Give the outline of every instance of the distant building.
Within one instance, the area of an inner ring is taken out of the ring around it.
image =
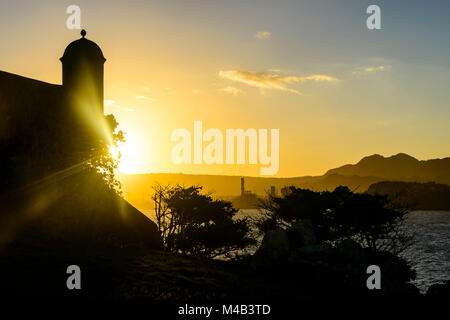
[[[275,186],[271,186],[270,191],[270,195],[273,197],[277,196],[276,195],[276,188]]]
[[[241,176],[241,195],[232,199],[233,206],[240,209],[254,208],[258,208],[259,202],[258,197],[254,193],[249,190],[245,190],[245,178]]]
[[[242,198],[244,196],[254,194],[249,190],[245,190],[245,181],[244,177],[241,177],[241,194]]]

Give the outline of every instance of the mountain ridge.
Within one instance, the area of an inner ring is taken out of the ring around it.
[[[328,170],[324,176],[334,174],[338,174],[346,176],[355,175],[363,177],[370,176],[375,176],[381,178],[402,180],[424,182],[428,181],[432,181],[446,184],[450,183],[450,157],[425,160],[419,160],[405,153],[399,153],[389,157],[384,157],[378,154],[371,155],[363,158],[356,164],[349,164],[336,168]]]
[[[260,196],[266,195],[273,185],[278,195],[284,186],[293,186],[310,189],[317,191],[332,190],[338,186],[343,185],[357,192],[364,192],[373,184],[383,181],[399,181],[424,183],[433,182],[450,185],[450,158],[419,160],[405,153],[401,153],[387,157],[377,154],[370,155],[363,158],[355,164],[347,164],[343,166],[328,170],[324,175],[318,176],[278,177],[257,177],[245,176],[245,189]],[[242,176],[235,176],[199,174],[165,173],[131,174],[118,173],[118,177],[122,184],[125,198],[140,210],[148,210],[152,205],[150,197],[153,185],[157,183],[162,184],[200,185],[204,187],[204,191],[213,193],[217,197],[229,199],[240,195],[240,180]]]

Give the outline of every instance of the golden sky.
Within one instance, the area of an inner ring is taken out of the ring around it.
[[[376,153],[388,155],[404,152],[421,159],[447,157],[450,149],[450,116],[448,83],[450,79],[449,20],[442,12],[448,12],[448,4],[442,3],[446,10],[428,7],[422,2],[408,1],[408,5],[382,3],[383,30],[371,31],[365,25],[367,3],[357,1],[344,3],[307,1],[80,1],[82,27],[87,30],[87,38],[94,41],[102,48],[105,58],[105,113],[113,113],[126,134],[127,143],[121,147],[123,171],[135,173],[154,172],[173,172],[259,176],[261,165],[175,165],[171,160],[171,150],[176,144],[170,140],[173,130],[185,128],[192,132],[195,119],[203,122],[203,130],[214,128],[222,130],[239,128],[280,129],[279,147],[280,159],[278,176],[318,175],[333,167],[356,162],[364,156]],[[0,25],[3,32],[0,55],[0,70],[54,83],[61,83],[61,67],[59,59],[68,43],[80,37],[79,30],[69,30],[65,27],[67,2],[62,1],[18,1],[0,5]]]

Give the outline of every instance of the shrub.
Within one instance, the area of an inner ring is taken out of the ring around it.
[[[231,203],[223,200],[214,200],[210,195],[201,193],[203,187],[195,186],[186,187],[178,186],[164,186],[156,185],[154,189],[153,200],[155,204],[155,216],[157,225],[161,233],[165,249],[172,251],[201,256],[216,257],[220,255],[230,256],[238,250],[243,249],[255,242],[249,235],[250,230],[248,218],[242,218],[236,219],[235,215],[238,210],[232,207]]]
[[[407,211],[402,209],[392,207],[386,196],[353,193],[347,187],[339,186],[334,191],[316,192],[310,190],[292,187],[285,189],[284,196],[280,197],[269,196],[267,201],[262,202],[261,207],[264,213],[264,217],[257,221],[257,226],[261,232],[280,227],[286,228],[292,225],[296,220],[307,219],[312,221],[318,241],[333,241],[352,238],[364,246],[374,250],[388,251],[397,254],[410,245],[412,237],[404,228],[404,222]]]

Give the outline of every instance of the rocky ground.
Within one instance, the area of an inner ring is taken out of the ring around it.
[[[350,239],[334,246],[324,243],[317,243],[308,223],[303,221],[286,230],[278,229],[267,233],[256,253],[239,261],[220,261],[165,252],[153,249],[98,247],[91,245],[80,247],[58,243],[37,244],[11,243],[0,248],[0,283],[3,296],[12,297],[23,296],[44,298],[48,297],[59,298],[171,301],[200,301],[204,302],[231,301],[291,301],[298,300],[362,298],[366,297],[407,298],[421,298],[418,289],[408,282],[414,275],[404,260],[390,254],[369,252]],[[382,271],[382,290],[368,290],[366,284],[367,276],[366,267],[373,264],[379,265]],[[66,286],[68,275],[66,271],[69,265],[78,265],[81,269],[81,290],[68,290]],[[427,295],[434,297],[449,296],[450,281],[445,284],[432,286]]]
[[[112,249],[100,248],[90,249],[46,248],[39,246],[11,246],[3,249],[0,258],[0,281],[3,295],[11,296],[58,297],[76,297],[90,299],[107,299],[196,300],[209,301],[219,299],[257,298],[277,293],[270,291],[276,287],[282,292],[282,285],[273,284],[267,285],[273,281],[258,276],[250,269],[238,263],[228,263],[156,251],[137,249]],[[70,291],[66,287],[66,267],[75,264],[81,268],[82,278],[82,289]]]

